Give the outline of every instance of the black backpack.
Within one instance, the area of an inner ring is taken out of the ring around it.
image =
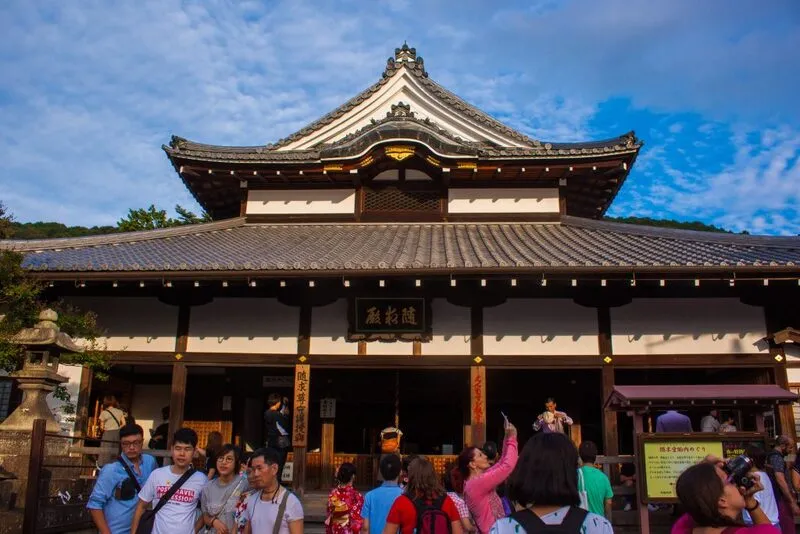
[[[536,534],[540,533],[557,534],[579,534],[588,513],[587,511],[576,506],[571,506],[568,511],[566,516],[560,525],[546,525],[533,511],[526,509],[514,512],[510,517],[519,523],[523,528],[526,534]]]
[[[417,519],[416,534],[452,534],[452,526],[449,516],[441,509],[447,495],[443,495],[438,498],[429,504],[423,499],[419,499],[412,501],[416,509],[417,515]]]

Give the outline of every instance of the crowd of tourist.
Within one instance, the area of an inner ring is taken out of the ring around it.
[[[539,430],[519,451],[516,428],[506,418],[503,443],[465,448],[440,477],[432,462],[424,456],[400,456],[399,451],[381,455],[379,467],[381,485],[363,495],[354,487],[359,475],[352,463],[342,463],[335,473],[335,484],[328,496],[324,527],[327,534],[512,534],[546,532],[608,534],[613,532],[611,521],[613,492],[607,475],[595,466],[599,449],[589,440],[576,447],[557,422],[569,420],[566,414],[557,411],[554,399],[548,399],[545,413],[537,418]],[[142,428],[130,422],[117,429],[122,454],[102,468],[87,506],[100,534],[301,534],[304,529],[304,510],[299,498],[279,482],[286,455],[281,431],[267,435],[270,446],[253,451],[245,459],[237,446],[222,443],[222,435],[212,433],[207,440],[205,470],[192,467],[198,451],[198,435],[188,427],[176,431],[171,440],[171,464],[160,468],[153,457],[142,453],[144,438]],[[683,514],[672,527],[672,534],[769,534],[794,532],[794,516],[800,513],[794,491],[800,472],[788,470],[785,458],[792,448],[790,440],[781,436],[769,452],[751,445],[745,452],[752,468],[743,480],[732,474],[731,465],[712,457],[685,470],[676,482],[676,492]],[[274,398],[266,418],[279,426],[286,423],[282,399]],[[619,477],[623,485],[635,486],[636,472],[624,470]],[[663,425],[684,425],[684,420],[668,413]],[[720,431],[713,421],[705,419],[702,426]],[[634,499],[625,503],[626,510],[634,506]]]

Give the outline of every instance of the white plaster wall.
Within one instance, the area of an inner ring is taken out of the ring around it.
[[[559,201],[558,190],[554,188],[501,188],[493,189],[451,188],[448,192],[448,213],[559,213]]]
[[[408,342],[397,341],[395,342],[387,342],[373,341],[366,343],[367,347],[367,355],[413,355],[413,342]]]
[[[758,342],[766,336],[765,321],[762,308],[745,305],[737,299],[638,299],[625,306],[611,309],[612,344],[614,354],[672,354],[747,353],[763,352],[767,350],[766,345]]]
[[[483,341],[485,355],[599,355],[597,315],[596,309],[581,306],[569,300],[555,299],[509,299],[502,305],[484,309],[484,332]]]
[[[523,146],[519,141],[499,133],[486,126],[468,119],[461,113],[446,105],[440,103],[440,99],[433,95],[416,80],[415,76],[403,71],[395,75],[382,87],[361,103],[347,113],[316,131],[282,147],[278,150],[293,150],[310,148],[320,143],[327,143],[335,141],[370,124],[372,120],[384,119],[391,110],[391,106],[400,102],[410,105],[412,111],[418,119],[427,119],[451,133],[468,141],[488,140],[501,146]]]
[[[134,384],[131,412],[137,423],[144,429],[145,447],[150,439],[150,430],[161,424],[161,411],[163,407],[170,405],[170,385]]]
[[[800,384],[800,368],[787,368],[787,372],[788,382],[791,384]]]
[[[422,343],[422,355],[470,355],[471,318],[469,307],[458,306],[451,304],[445,299],[434,299],[431,305],[432,309],[432,338],[430,342]]]
[[[255,190],[249,191],[246,209],[246,214],[250,215],[259,214],[292,214],[296,215],[317,214],[352,214],[355,210],[355,189],[332,189],[330,190]]]
[[[70,435],[74,435],[76,416],[75,411],[77,407],[81,379],[84,368],[81,366],[64,365],[59,364],[57,373],[69,379],[63,385],[69,394],[69,399],[68,403],[54,398],[52,393],[46,396],[46,401],[48,406],[58,422],[63,432]],[[69,406],[65,411],[68,404]]]
[[[97,314],[100,327],[106,331],[107,336],[98,339],[99,347],[114,351],[126,350],[135,351],[173,351],[175,348],[178,308],[159,302],[156,298],[122,297],[75,297],[66,300],[84,311],[92,311]]]
[[[346,299],[341,299],[329,305],[312,309],[310,352],[314,354],[341,354],[356,355],[358,351],[358,342],[347,342],[348,319],[347,321],[348,304]]]
[[[251,353],[276,353],[287,354],[296,353],[299,328],[299,308],[286,306],[273,299],[241,298],[219,298],[206,305],[192,308],[189,327],[188,352]]]
[[[796,361],[800,360],[800,346],[792,343],[784,344],[784,351],[787,361]]]

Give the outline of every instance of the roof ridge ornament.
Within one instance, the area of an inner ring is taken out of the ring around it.
[[[415,118],[415,113],[411,111],[410,104],[406,104],[401,101],[396,104],[392,104],[390,111],[387,112],[386,117],[389,118]]]
[[[383,74],[384,78],[392,76],[401,66],[405,66],[414,72],[426,78],[429,74],[425,71],[423,58],[417,55],[416,49],[408,46],[405,40],[401,48],[396,48],[394,57],[388,58],[386,68]]]

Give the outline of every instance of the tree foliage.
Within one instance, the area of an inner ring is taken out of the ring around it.
[[[645,217],[605,217],[606,221],[638,225],[650,226],[679,229],[711,232],[722,233],[733,233],[729,230],[697,221],[688,222],[666,219],[656,219]]]
[[[39,313],[46,308],[51,308],[59,314],[58,323],[62,331],[75,338],[82,340],[86,350],[82,353],[62,355],[62,363],[91,367],[101,379],[109,368],[111,356],[97,340],[103,335],[94,313],[82,311],[67,303],[60,301],[48,301],[44,284],[29,275],[22,267],[23,255],[9,250],[0,250],[0,323],[0,368],[10,372],[20,368],[23,357],[23,348],[11,342],[11,338],[23,328],[34,326],[38,321]],[[4,206],[0,202],[0,232],[10,232],[10,218],[6,213]]]
[[[130,209],[126,217],[119,220],[117,225],[118,229],[124,232],[148,230],[208,222],[212,219],[206,212],[199,215],[179,205],[174,206],[179,217],[175,218],[170,218],[165,210],[156,208],[156,206],[151,204],[148,208]]]
[[[114,226],[95,226],[91,227],[79,226],[68,226],[64,224],[55,222],[37,222],[27,223],[11,222],[11,231],[14,239],[39,239],[66,238],[108,234],[118,232],[118,228]]]

